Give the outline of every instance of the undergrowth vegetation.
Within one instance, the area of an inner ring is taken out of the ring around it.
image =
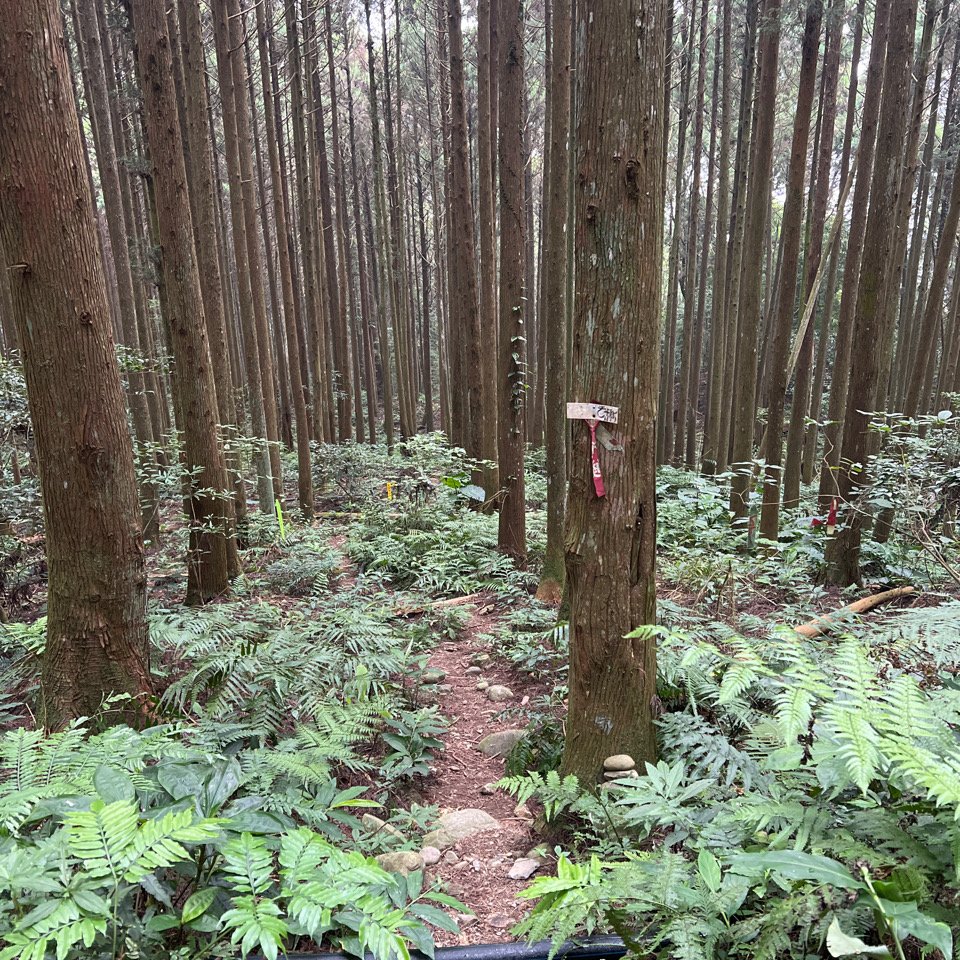
[[[256,516],[247,531],[246,574],[231,601],[187,610],[158,588],[150,616],[156,692],[146,728],[105,727],[98,716],[48,735],[35,711],[44,643],[44,618],[0,627],[0,948],[0,960],[218,957],[334,946],[381,960],[405,959],[411,946],[432,953],[434,929],[456,930],[453,914],[468,910],[418,873],[389,874],[373,856],[414,847],[403,831],[371,830],[362,817],[372,809],[394,826],[427,828],[440,813],[410,792],[442,753],[446,723],[421,680],[432,647],[462,634],[470,608],[434,602],[467,595],[498,610],[489,640],[495,656],[536,681],[541,693],[501,714],[528,731],[507,759],[504,786],[521,801],[536,802],[557,857],[555,876],[541,876],[523,894],[536,904],[516,934],[558,940],[584,932],[616,931],[639,956],[688,960],[872,955],[952,957],[952,934],[960,925],[960,681],[960,606],[946,595],[953,582],[952,500],[936,515],[950,481],[951,425],[941,418],[922,442],[890,434],[888,461],[907,464],[915,505],[867,547],[873,582],[925,586],[929,605],[863,620],[842,619],[828,636],[804,640],[789,628],[846,600],[815,586],[827,537],[809,500],[787,517],[781,542],[746,549],[749,532],[730,532],[723,482],[665,467],[659,476],[660,622],[646,637],[658,645],[659,760],[597,792],[560,773],[569,635],[566,624],[532,598],[544,537],[542,465],[530,458],[530,568],[520,572],[496,551],[496,518],[476,509],[471,463],[436,437],[419,437],[392,457],[383,449],[346,444],[318,452],[326,498],[314,525]],[[896,470],[878,470],[873,507],[886,510]]]

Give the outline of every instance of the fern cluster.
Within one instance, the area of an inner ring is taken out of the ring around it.
[[[579,930],[612,929],[625,935],[642,955],[700,960],[708,958],[805,958],[824,949],[829,931],[833,948],[878,938],[892,948],[910,936],[950,957],[953,930],[960,929],[960,755],[955,721],[960,703],[956,689],[928,685],[909,666],[926,658],[922,644],[934,644],[950,664],[955,640],[937,636],[949,613],[904,618],[900,629],[866,632],[834,642],[804,640],[793,633],[752,640],[715,625],[694,622],[692,632],[662,631],[658,647],[660,693],[670,708],[659,721],[662,760],[596,796],[554,773],[513,777],[501,783],[522,799],[538,798],[550,819],[561,815],[573,825],[578,841],[606,859],[577,864],[561,860],[558,876],[535,881],[527,895],[539,902],[518,933],[560,940]]]

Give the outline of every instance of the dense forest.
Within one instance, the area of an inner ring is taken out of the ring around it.
[[[318,953],[401,960],[449,947],[529,939],[545,958],[602,934],[603,956],[672,960],[808,960],[822,956],[951,960],[960,926],[960,88],[960,2],[936,0],[8,0],[0,33],[0,960],[177,960]]]

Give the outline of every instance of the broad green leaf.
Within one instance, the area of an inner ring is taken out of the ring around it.
[[[183,907],[180,924],[186,925],[206,912],[214,901],[217,891],[215,887],[208,887],[196,891],[188,898]]]
[[[885,917],[901,939],[907,936],[912,936],[937,949],[943,956],[945,960],[953,960],[953,938],[951,930],[947,924],[933,919],[920,911],[915,902],[899,903],[878,898],[878,903]]]
[[[828,928],[826,942],[828,952],[832,957],[839,958],[864,955],[874,956],[884,958],[890,958],[891,954],[886,946],[870,946],[860,939],[843,932],[835,916]]]
[[[719,862],[712,852],[705,848],[700,850],[698,857],[698,871],[701,878],[709,890],[714,893],[718,892],[721,886],[722,879],[721,868]]]
[[[120,800],[134,800],[136,796],[136,790],[130,778],[125,772],[106,765],[99,765],[95,771],[93,780],[96,791],[104,802],[109,803]]]
[[[862,891],[867,889],[866,885],[854,877],[848,869],[838,862],[827,857],[795,851],[769,851],[763,853],[735,855],[730,862],[730,869],[737,873],[751,876],[770,871],[790,880],[806,880],[818,883],[824,883],[843,889],[858,890]]]

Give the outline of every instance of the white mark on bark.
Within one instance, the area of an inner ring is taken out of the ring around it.
[[[593,720],[595,724],[604,734],[609,735],[612,730],[613,724],[610,718],[600,715]]]

